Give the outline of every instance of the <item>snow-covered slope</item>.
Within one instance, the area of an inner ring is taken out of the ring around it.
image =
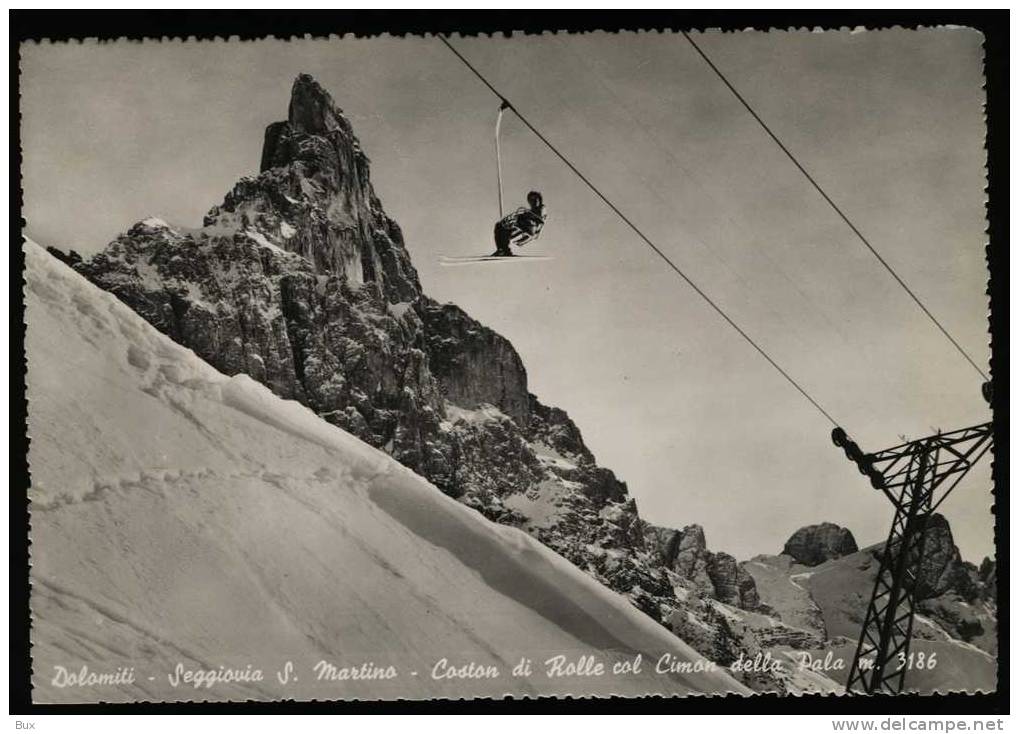
[[[29,242],[25,244],[29,418],[32,515],[32,596],[35,699],[42,702],[107,700],[456,697],[504,695],[626,695],[749,692],[722,671],[658,675],[653,662],[666,651],[682,662],[701,659],[688,646],[622,599],[521,531],[488,522],[382,453],[324,421],[296,402],[283,401],[244,374],[228,378],[144,322],[133,311]],[[644,657],[640,674],[548,678],[542,661],[556,655],[594,654],[608,666],[639,653]],[[172,681],[179,670],[262,669],[264,679],[202,687]],[[375,681],[317,680],[315,666],[321,660],[336,668],[394,665],[396,678]],[[100,674],[131,668],[133,683],[55,687],[56,668]],[[497,666],[497,679],[433,680],[432,669],[444,657],[453,665]],[[512,677],[510,671],[522,656],[534,661],[532,677]],[[290,683],[281,684],[276,673],[287,671]]]

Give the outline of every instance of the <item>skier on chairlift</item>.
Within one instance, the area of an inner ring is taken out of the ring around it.
[[[526,197],[528,206],[519,208],[504,216],[502,164],[500,141],[500,130],[503,113],[512,107],[504,99],[499,108],[495,126],[495,146],[498,187],[499,218],[494,227],[495,252],[488,256],[453,256],[441,255],[440,262],[444,265],[462,265],[497,261],[511,257],[519,261],[534,262],[552,259],[548,255],[532,254],[517,256],[511,250],[511,245],[521,247],[538,238],[547,220],[547,212],[541,192],[531,190]]]
[[[547,218],[547,212],[541,193],[536,191],[532,191],[527,194],[528,208],[521,207],[498,221],[495,226],[494,235],[496,250],[491,257],[511,257],[515,255],[510,249],[511,244],[520,247],[532,241],[538,237]]]

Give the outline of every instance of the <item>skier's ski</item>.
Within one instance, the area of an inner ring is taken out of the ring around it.
[[[440,264],[445,266],[462,265],[490,262],[527,262],[544,261],[554,259],[550,256],[544,255],[525,255],[503,256],[452,256],[442,255],[439,260]]]

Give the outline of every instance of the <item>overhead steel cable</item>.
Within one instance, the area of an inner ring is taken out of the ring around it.
[[[607,206],[652,250],[704,300],[777,371],[834,426],[839,426],[838,422],[801,386],[719,306],[688,276],[631,220],[609,199],[552,143],[493,86],[484,75],[465,58],[441,33],[438,38],[501,102],[506,108],[511,110],[536,137],[540,140]]]
[[[750,105],[747,101],[685,30],[682,34],[699,55],[784,153],[799,170],[814,188],[910,297],[928,318],[984,380],[989,380],[985,373],[932,313],[914,292],[839,207]]]

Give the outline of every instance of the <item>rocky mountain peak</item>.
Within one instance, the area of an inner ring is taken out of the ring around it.
[[[691,524],[684,527],[679,533],[679,546],[680,550],[691,550],[700,551],[705,550],[707,546],[705,533],[703,527],[698,524]]]
[[[686,582],[695,592],[739,608],[757,610],[761,608],[761,603],[753,580],[732,555],[722,552],[708,551],[704,528],[697,524],[690,524],[679,530],[648,525],[645,534],[646,542],[657,555],[663,565]]]
[[[923,598],[940,595],[950,590],[958,593],[965,598],[971,598],[977,593],[979,576],[976,568],[964,563],[955,542],[948,519],[939,513],[935,513],[929,518],[924,544],[923,559],[921,565],[921,587],[918,594]]]
[[[333,130],[342,130],[349,134],[351,131],[349,123],[335,104],[331,96],[310,74],[301,73],[295,80],[292,87],[288,113],[288,121],[296,130],[313,135],[324,135]]]
[[[349,147],[363,166],[362,170],[338,170],[334,173],[358,173],[367,178],[367,160],[348,120],[329,94],[314,78],[307,74],[300,74],[293,82],[286,120],[270,124],[266,130],[260,170],[264,171],[274,167],[281,167],[300,159],[311,160],[317,148],[330,145],[342,154],[343,147]],[[340,164],[343,160],[334,160],[333,164]]]
[[[349,284],[370,286],[380,291],[390,303],[410,303],[421,296],[421,287],[398,224],[387,216],[370,182],[370,164],[348,121],[329,95],[311,76],[302,73],[293,84],[287,119],[267,125],[258,176],[241,178],[220,205],[213,207],[203,220],[203,230],[212,236],[233,233],[256,236],[260,242],[300,255],[322,276],[337,275]]]
[[[987,596],[991,598],[995,597],[997,593],[996,576],[996,561],[986,556],[981,563],[978,570],[979,581],[984,585],[987,590]]]
[[[794,533],[785,544],[782,553],[790,556],[803,565],[816,566],[826,561],[854,553],[859,549],[850,530],[829,522],[802,527]]]

